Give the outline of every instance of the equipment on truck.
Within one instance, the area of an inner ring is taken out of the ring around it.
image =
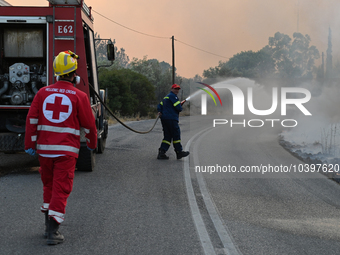
[[[84,131],[81,132],[81,146],[77,166],[78,170],[92,171],[94,166],[96,152],[101,153],[105,150],[105,143],[108,133],[108,124],[107,115],[101,102],[105,103],[105,90],[99,90],[93,24],[94,20],[91,13],[91,8],[87,7],[83,0],[48,0],[50,6],[44,7],[1,6],[0,11],[0,140],[0,152],[12,152],[24,150],[25,121],[31,103],[35,95],[40,88],[56,82],[53,69],[53,61],[59,52],[69,49],[81,56],[78,61],[77,73],[81,78],[77,88],[87,93],[95,117],[98,133],[98,146],[96,151],[89,151],[86,147]],[[113,60],[114,45],[108,43],[108,60]],[[102,99],[98,101],[97,95]]]

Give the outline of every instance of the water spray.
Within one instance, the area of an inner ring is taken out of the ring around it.
[[[184,99],[181,103],[182,106],[185,102],[190,100],[191,96],[187,97],[185,100]]]

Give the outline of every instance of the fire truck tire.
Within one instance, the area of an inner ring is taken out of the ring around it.
[[[92,172],[94,170],[95,162],[95,151],[92,151],[88,150],[86,144],[85,146],[81,146],[80,149],[79,155],[76,166],[77,170],[80,171]]]
[[[105,149],[106,144],[106,140],[102,135],[101,138],[98,139],[97,150],[99,154],[103,153]]]
[[[106,140],[108,136],[108,122],[109,121],[105,120],[103,122],[103,132],[100,137],[99,139],[98,137],[97,148],[97,153],[103,153],[106,146]]]

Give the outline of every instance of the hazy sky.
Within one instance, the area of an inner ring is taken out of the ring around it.
[[[317,46],[320,52],[327,52],[328,28],[331,27],[333,35],[333,61],[335,62],[335,56],[339,55],[340,23],[340,0],[335,0],[184,0],[84,0],[88,6],[92,6],[93,10],[129,28],[145,33],[162,37],[166,37],[170,39],[161,39],[150,37],[133,32],[113,23],[93,12],[95,30],[100,34],[101,38],[111,38],[116,40],[116,46],[119,48],[123,47],[130,58],[148,56],[148,60],[154,58],[172,64],[171,36],[180,41],[193,46],[225,57],[214,56],[187,46],[175,41],[175,65],[179,75],[189,78],[197,74],[202,75],[204,69],[217,66],[220,61],[225,61],[238,52],[251,50],[256,51],[268,44],[268,38],[279,32],[287,34],[292,38],[293,34],[298,28],[298,15],[299,17],[299,32],[310,35],[312,40],[311,44]],[[27,5],[48,6],[48,0],[6,0],[13,5]]]

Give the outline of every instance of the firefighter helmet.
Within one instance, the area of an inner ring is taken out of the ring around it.
[[[76,54],[69,50],[70,51],[64,51],[59,53],[58,55],[54,60],[53,65],[54,71],[56,76],[61,76],[72,72],[76,70],[78,66],[77,59],[80,58]]]

